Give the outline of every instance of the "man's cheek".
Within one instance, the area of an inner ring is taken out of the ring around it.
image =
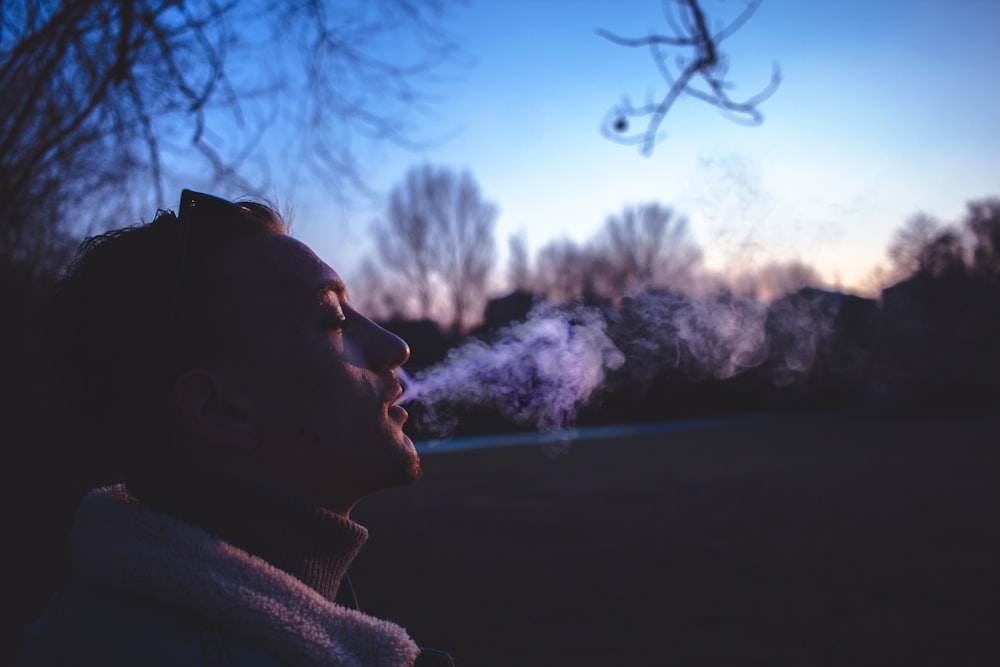
[[[337,361],[342,364],[362,368],[366,368],[366,362],[364,352],[361,345],[349,338],[344,338],[343,347],[341,353],[341,358]]]

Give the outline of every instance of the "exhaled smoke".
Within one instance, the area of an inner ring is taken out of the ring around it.
[[[520,425],[532,425],[542,430],[559,430],[572,425],[578,409],[605,380],[607,372],[621,366],[625,358],[607,335],[605,318],[599,310],[577,306],[558,309],[545,305],[534,308],[527,321],[503,329],[491,344],[473,340],[452,351],[444,361],[413,378],[403,398],[404,402],[419,401],[425,410],[421,425],[436,437],[445,436],[452,426],[451,408],[458,406],[485,406],[494,408],[507,418]]]
[[[624,299],[618,308],[538,305],[524,322],[502,329],[489,344],[475,339],[452,351],[443,362],[411,378],[403,402],[418,402],[422,409],[417,425],[433,437],[446,437],[454,426],[456,408],[482,407],[494,409],[513,423],[553,432],[573,425],[578,409],[600,389],[612,383],[611,391],[627,387],[641,392],[657,379],[671,372],[693,381],[722,380],[765,364],[775,385],[789,384],[810,371],[820,344],[830,333],[839,302],[824,292],[794,294],[768,305],[751,299],[731,298],[701,299],[671,293],[652,291]]]
[[[628,361],[626,369],[628,379],[644,386],[668,370],[676,370],[693,379],[727,379],[745,369],[761,364],[767,353],[765,326],[767,311],[764,305],[749,299],[728,299],[704,300],[671,293],[649,292],[624,300],[620,309],[614,316],[613,337],[624,352]]]
[[[729,379],[747,370],[767,364],[773,385],[781,386],[790,384],[810,371],[820,344],[830,333],[840,303],[834,294],[806,290],[767,304],[753,299],[728,296],[706,299],[671,293],[652,291],[624,299],[620,308],[609,313],[611,337],[627,359],[618,381],[643,388],[668,371],[694,381]]]

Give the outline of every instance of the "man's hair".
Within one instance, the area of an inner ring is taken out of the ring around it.
[[[186,212],[183,201],[179,220],[171,211],[159,211],[152,222],[112,231],[86,239],[53,292],[47,316],[47,335],[54,375],[61,396],[97,457],[117,476],[172,465],[183,455],[174,445],[170,400],[174,381],[183,370],[218,359],[235,334],[220,308],[218,259],[236,241],[254,235],[287,233],[287,225],[272,208],[255,202],[231,203],[186,191],[185,196],[200,197],[209,204]]]

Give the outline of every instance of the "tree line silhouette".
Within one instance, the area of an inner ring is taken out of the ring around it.
[[[949,226],[924,215],[914,216],[899,229],[887,249],[888,264],[876,273],[884,284],[876,297],[859,296],[823,285],[816,270],[800,261],[776,262],[725,277],[703,269],[700,249],[689,236],[686,218],[657,203],[628,207],[611,216],[588,243],[556,238],[540,248],[531,262],[522,236],[512,238],[508,262],[508,293],[483,300],[482,321],[466,330],[435,321],[431,309],[410,309],[405,280],[380,284],[363,282],[360,292],[385,324],[408,339],[415,352],[408,368],[415,372],[433,365],[468,336],[490,343],[507,325],[525,320],[537,304],[582,304],[601,310],[626,361],[580,415],[584,423],[675,418],[747,410],[837,406],[920,408],[995,407],[1000,397],[1000,198],[970,201],[963,219]],[[472,409],[461,422],[461,434],[516,428],[488,410]],[[674,362],[667,363],[648,350],[639,351],[633,339],[673,337]],[[751,345],[722,330],[760,325],[760,340]],[[641,331],[649,322],[650,303],[668,311],[655,323],[662,331]],[[699,355],[720,355],[727,345],[736,361],[719,361],[714,371]],[[494,257],[491,230],[484,228],[475,244],[492,249],[481,257]],[[457,245],[453,238],[438,234],[435,242]],[[719,347],[719,351],[699,352],[697,348]],[[638,323],[631,327],[622,324],[630,318]],[[477,293],[486,295],[485,279]],[[380,265],[391,275],[393,264]],[[687,331],[663,332],[681,326]]]

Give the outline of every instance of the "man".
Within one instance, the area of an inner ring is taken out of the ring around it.
[[[408,414],[396,404],[403,390],[395,372],[409,357],[408,345],[352,308],[342,279],[304,244],[287,235],[282,219],[270,208],[254,202],[234,203],[184,190],[178,214],[161,211],[151,223],[88,239],[56,291],[51,309],[52,355],[85,436],[124,482],[92,491],[80,504],[69,537],[69,552],[76,579],[33,627],[20,665],[412,665],[422,652],[401,627],[334,603],[340,582],[368,532],[348,518],[357,501],[380,489],[415,482],[420,473],[418,455],[402,428]]]

